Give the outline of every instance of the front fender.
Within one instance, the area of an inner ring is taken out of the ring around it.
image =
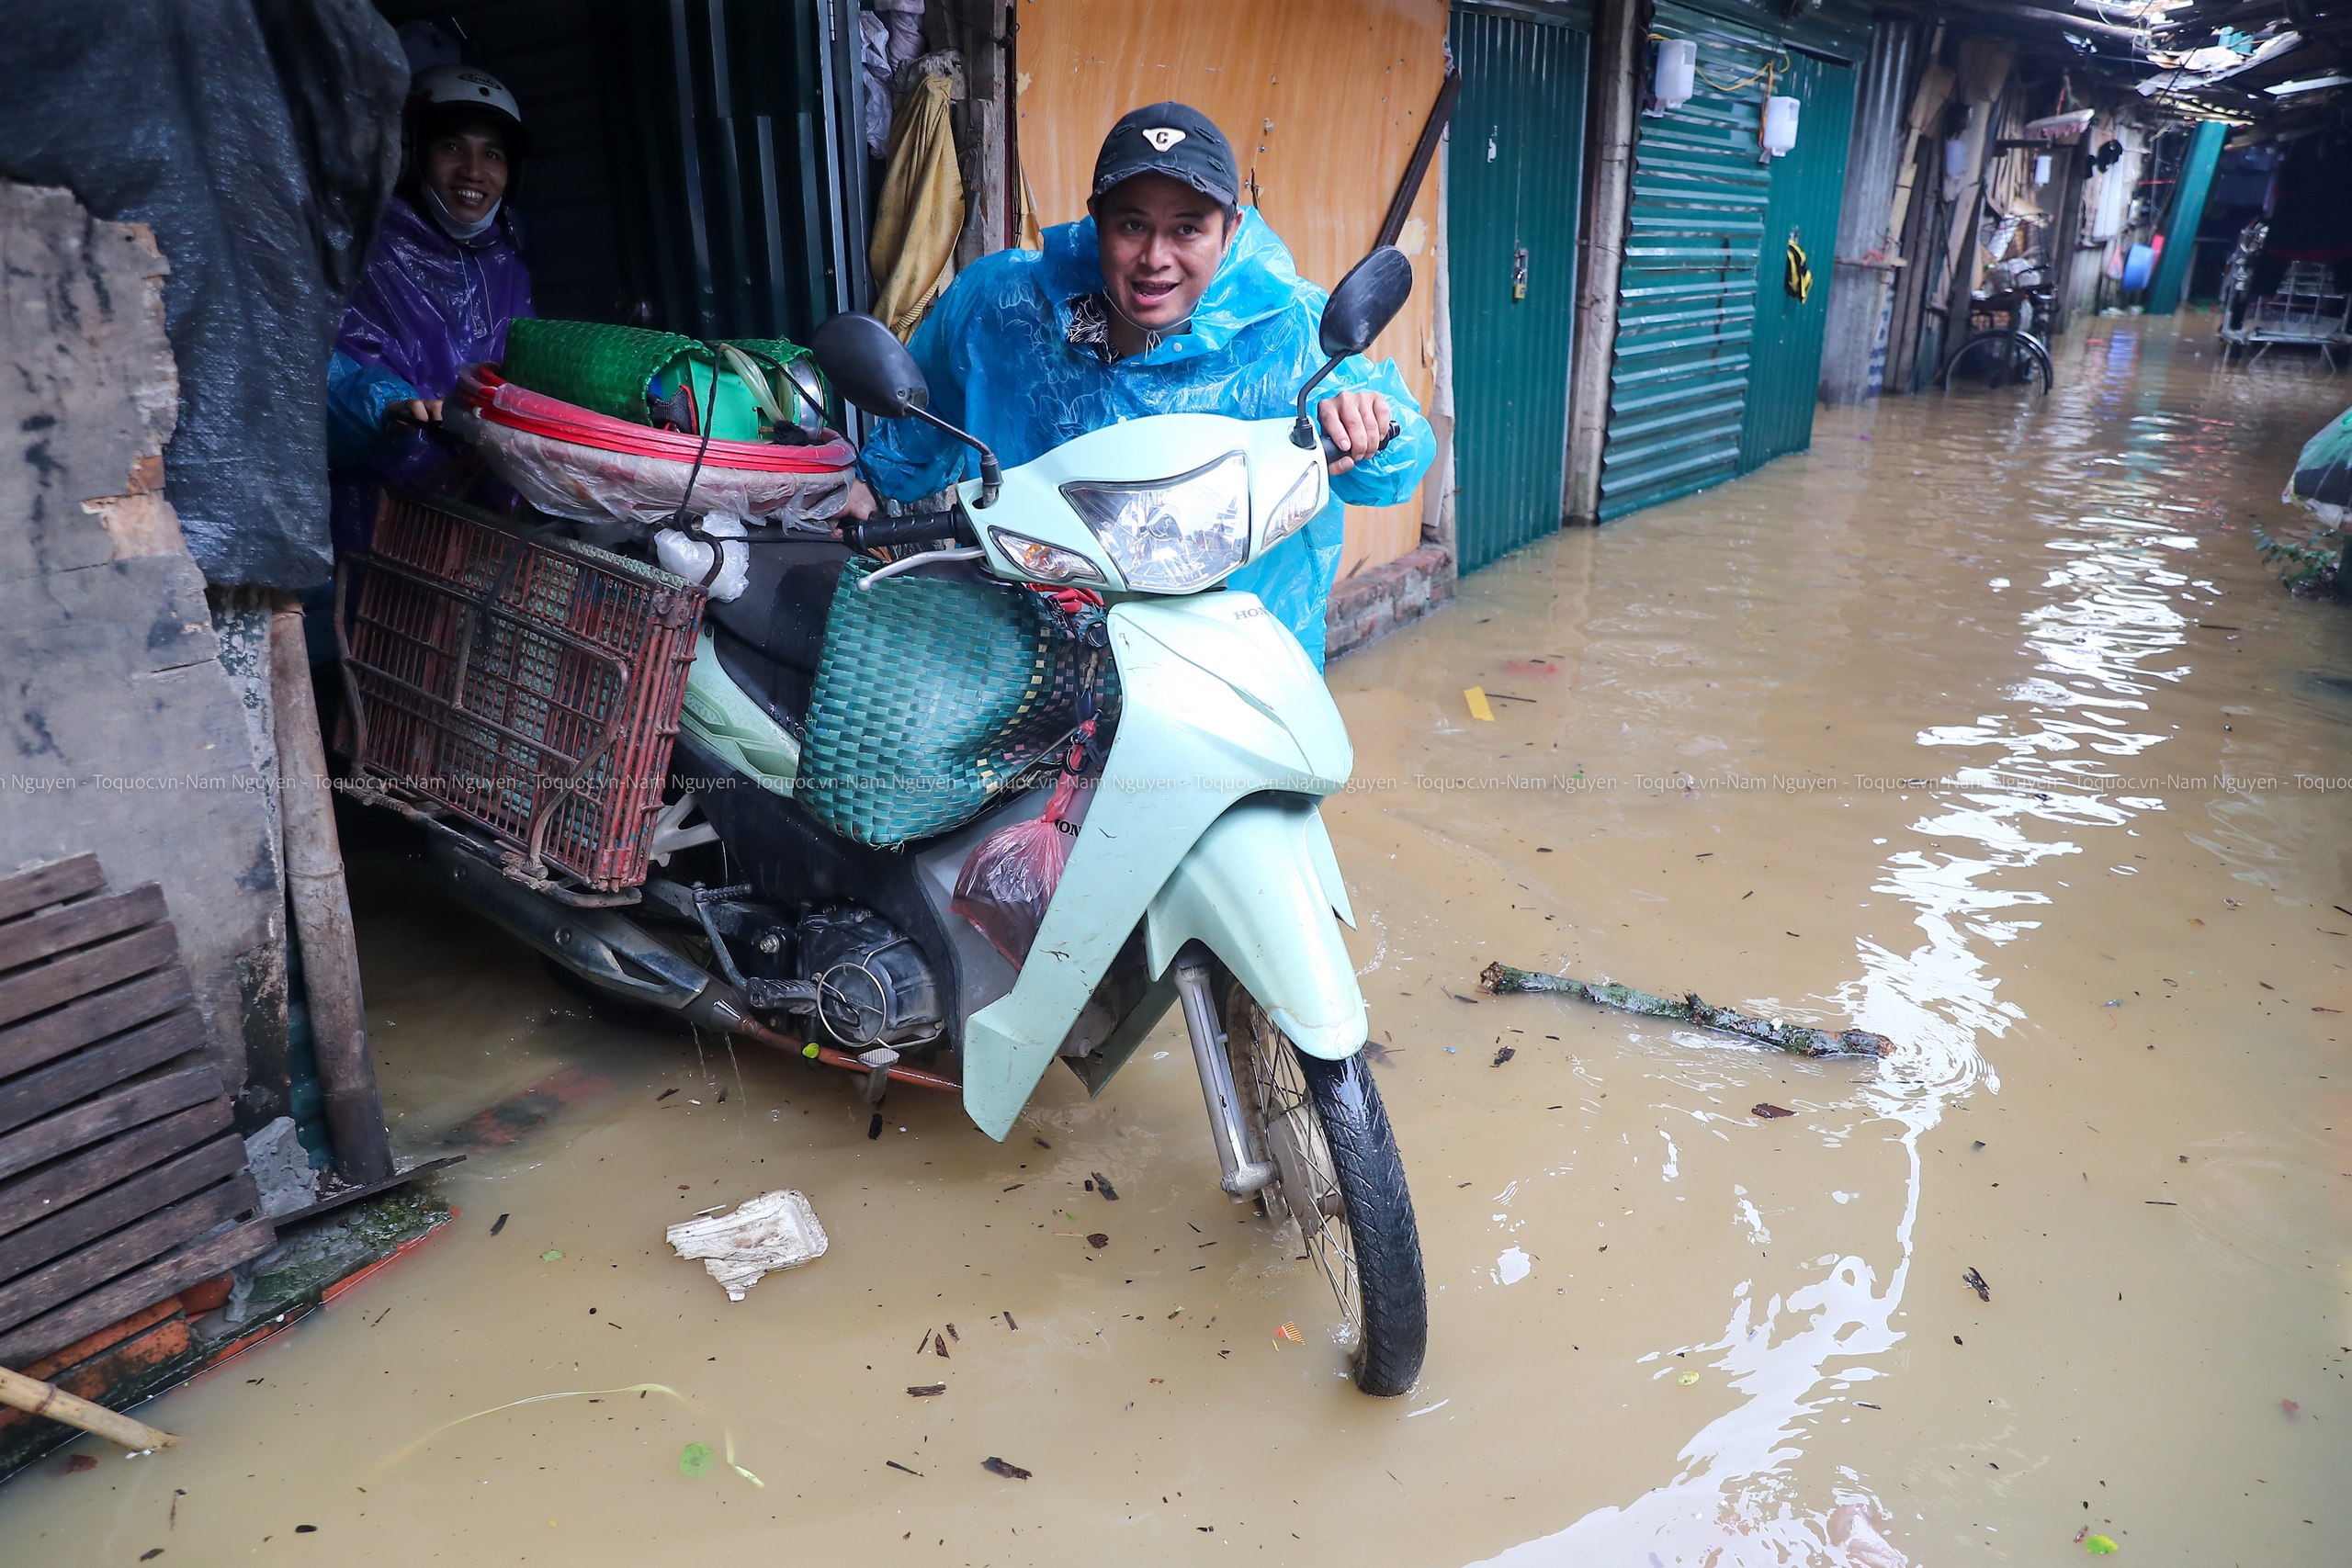
[[[1302,1053],[1328,1059],[1341,1059],[1360,1050],[1367,1036],[1366,1009],[1338,926],[1346,900],[1318,811],[1311,799],[1259,796],[1235,805],[1204,834],[1152,901],[1145,917],[1146,956],[1152,975],[1163,974],[1186,942],[1199,939],[1226,965]]]
[[[1315,797],[1342,789],[1352,761],[1345,728],[1324,685],[1295,638],[1247,592],[1226,592],[1117,604],[1109,615],[1110,637],[1123,685],[1121,717],[1106,768],[1045,919],[1012,991],[967,1018],[963,1039],[964,1099],[974,1122],[994,1138],[1003,1139],[1114,955],[1202,840],[1238,802],[1275,792]],[[1336,868],[1312,810],[1294,835],[1313,865],[1306,886],[1336,885]],[[1297,1016],[1345,1030],[1342,1016],[1310,1010]]]

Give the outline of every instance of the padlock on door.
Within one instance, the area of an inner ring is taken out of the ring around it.
[[[1514,302],[1524,301],[1528,292],[1528,250],[1523,245],[1514,251],[1512,273],[1512,298]]]

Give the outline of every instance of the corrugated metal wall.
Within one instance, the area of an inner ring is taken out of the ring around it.
[[[1792,54],[1791,70],[1776,82],[1776,92],[1800,100],[1799,132],[1793,150],[1774,162],[1758,266],[1748,383],[1741,433],[1739,472],[1746,473],[1778,457],[1808,448],[1818,389],[1855,98],[1854,68]],[[1805,252],[1814,277],[1806,298],[1801,301],[1786,288],[1789,243],[1792,240]]]
[[[1453,15],[1449,37],[1464,81],[1449,148],[1447,234],[1453,351],[1459,570],[1466,573],[1560,527],[1589,38],[1554,18],[1464,8]]]
[[[632,280],[653,306],[651,324],[699,336],[779,335],[805,342],[819,322],[859,296],[854,281],[863,263],[862,209],[849,183],[863,164],[841,159],[829,107],[834,76],[826,11],[839,0],[797,0],[778,6],[746,0],[671,0],[660,6],[598,0],[615,80],[605,96],[618,155],[616,221],[623,228]]]
[[[1699,40],[1696,96],[1669,114],[1643,116],[1638,122],[1599,513],[1601,522],[1735,477],[1738,465],[1755,312],[1757,267],[1772,173],[1757,161],[1766,66],[1787,59],[1769,36],[1674,4],[1658,5],[1651,29],[1657,37]],[[1637,69],[1649,71],[1646,51]]]
[[[1905,130],[1920,25],[1914,17],[1889,13],[1875,21],[1870,53],[1858,77],[1838,230],[1836,270],[1818,265],[1819,285],[1831,288],[1829,316],[1824,334],[1821,395],[1825,402],[1853,403],[1878,391],[1874,365],[1883,364],[1883,323],[1887,312],[1893,268],[1883,263],[1899,248],[1887,225],[1902,162],[1909,144]]]
[[[1781,48],[1849,64],[1861,59],[1868,48],[1872,29],[1873,9],[1871,0],[1675,0],[1674,8],[1693,15],[1707,15],[1777,39]]]

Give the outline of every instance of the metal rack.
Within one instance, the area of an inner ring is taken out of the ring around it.
[[[2352,294],[2335,288],[2330,267],[2322,262],[2298,261],[2290,264],[2276,290],[2249,299],[2235,328],[2230,325],[2225,312],[2221,332],[2225,363],[2234,350],[2256,344],[2253,357],[2258,361],[2274,344],[2288,344],[2317,347],[2331,372],[2335,368],[2333,348],[2352,345]]]

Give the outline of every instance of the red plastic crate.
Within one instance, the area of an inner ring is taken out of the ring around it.
[[[569,540],[526,538],[507,520],[456,502],[389,491],[380,500],[371,549],[347,558],[344,569],[360,581],[345,662],[358,700],[348,737],[356,768],[396,795],[438,803],[481,827],[515,852],[526,875],[563,874],[598,893],[642,884],[654,819],[658,816],[705,595],[700,588],[655,567]]]

